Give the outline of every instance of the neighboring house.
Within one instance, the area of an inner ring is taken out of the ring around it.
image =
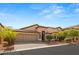
[[[75,25],[75,26],[68,27],[63,29],[64,30],[70,29],[74,29],[79,30],[79,25]]]
[[[16,30],[15,30],[18,34],[17,35],[16,42],[22,42],[20,43],[25,42],[30,42],[41,41],[45,41],[46,39],[46,35],[48,35],[62,30],[58,27],[56,28],[51,27],[41,26],[37,24],[35,24],[27,27],[26,27]]]

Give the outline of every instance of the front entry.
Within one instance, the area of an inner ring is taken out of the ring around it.
[[[42,42],[46,41],[45,40],[45,31],[42,31]]]

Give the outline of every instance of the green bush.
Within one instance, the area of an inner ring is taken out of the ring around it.
[[[79,30],[73,29],[68,29],[70,30],[65,30],[67,33],[67,38],[72,38],[70,39],[74,41],[75,37],[77,40],[79,37]]]
[[[16,32],[14,32],[11,28],[7,27],[3,27],[5,28],[1,28],[0,35],[1,41],[3,38],[3,40],[8,42],[8,45],[10,45],[14,44],[14,40],[16,39]]]
[[[78,39],[79,37],[79,30],[73,29],[69,29],[67,30],[61,31],[57,33],[53,34],[53,35],[55,39],[61,41],[66,39],[64,38],[71,38],[73,41],[74,38]]]
[[[54,40],[57,41],[58,41],[58,36],[57,38],[58,34],[57,33],[53,33],[52,35]]]
[[[53,36],[51,35],[47,35],[46,37],[49,42],[53,39]]]
[[[4,31],[5,39],[8,43],[10,45],[14,44],[14,42],[16,38],[16,32],[15,32],[11,29],[7,27],[3,29],[5,30]]]
[[[62,31],[57,33],[57,37],[59,41],[63,41],[66,37],[64,32]]]

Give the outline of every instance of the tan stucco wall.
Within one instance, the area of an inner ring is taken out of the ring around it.
[[[40,27],[36,30],[39,32],[46,31],[44,32],[51,33],[59,31],[58,30],[54,28],[44,28]]]

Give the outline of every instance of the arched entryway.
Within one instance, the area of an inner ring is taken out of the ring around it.
[[[46,41],[45,40],[45,31],[42,31],[42,42]]]

